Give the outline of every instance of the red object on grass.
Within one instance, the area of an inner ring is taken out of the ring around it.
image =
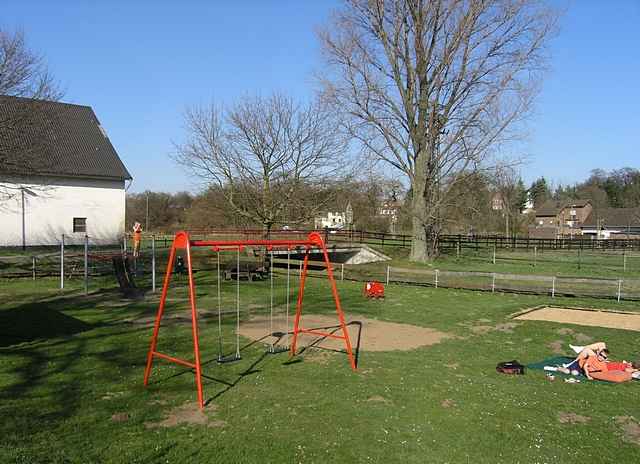
[[[326,246],[322,237],[319,233],[315,232],[310,233],[306,240],[236,240],[232,241],[208,240],[191,240],[187,231],[181,231],[176,234],[171,248],[161,296],[157,312],[144,375],[144,385],[147,387],[153,364],[154,357],[195,369],[197,395],[200,408],[204,407],[201,366],[198,330],[198,316],[196,300],[195,282],[193,276],[191,248],[198,247],[208,247],[214,251],[233,250],[241,249],[245,246],[264,246],[268,249],[279,248],[290,249],[297,246],[304,247],[306,251],[303,263],[297,300],[296,311],[290,355],[295,356],[299,333],[305,333],[344,340],[345,346],[351,367],[355,372],[356,368],[355,359],[350,339]],[[158,337],[171,277],[174,271],[174,263],[177,257],[178,250],[183,250],[186,257],[194,350],[194,361],[182,359],[157,351]],[[322,253],[342,335],[338,335],[320,330],[303,328],[301,325],[302,307],[306,277],[308,273],[309,254],[311,249],[320,249]]]
[[[367,298],[385,298],[384,291],[384,287],[382,283],[375,281],[370,281],[365,284],[363,292]]]

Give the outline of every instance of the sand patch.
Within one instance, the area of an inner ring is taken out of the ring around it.
[[[145,428],[170,427],[174,427],[180,425],[198,425],[210,427],[221,427],[227,424],[223,421],[210,419],[209,413],[215,412],[217,408],[215,405],[206,406],[204,411],[200,409],[197,402],[189,402],[175,408],[171,411],[165,419],[159,422],[149,422],[145,423]]]
[[[560,335],[570,335],[574,333],[574,330],[570,328],[560,328],[562,329],[558,329],[557,332]]]
[[[379,395],[375,395],[370,397],[367,399],[367,402],[375,402],[388,403],[389,401],[389,400]]]
[[[564,354],[565,350],[563,348],[564,342],[561,340],[557,340],[547,344],[547,346],[551,349],[554,354]]]
[[[456,406],[455,402],[453,400],[449,399],[445,399],[441,402],[441,406],[444,408],[451,408]]]
[[[588,422],[592,419],[586,416],[582,416],[571,412],[558,412],[558,422],[565,424],[583,424]]]
[[[512,322],[506,322],[508,323],[503,323],[496,325],[494,329],[501,332],[508,333],[513,333],[513,329],[519,325],[521,325],[520,324]]]
[[[366,351],[382,351],[409,350],[438,343],[452,336],[434,329],[398,323],[382,321],[359,316],[350,318],[352,322],[347,328],[353,348],[357,346],[360,325],[360,349]],[[274,337],[269,334],[270,327],[268,318],[260,315],[240,324],[240,335],[268,344],[272,343],[277,344],[287,344],[287,337]],[[302,315],[301,326],[307,329],[317,329],[337,335],[341,335],[337,316],[319,315]],[[299,347],[311,345],[332,350],[344,349],[344,341],[340,339],[323,338],[312,334],[299,334]],[[287,329],[285,316],[274,317],[273,324],[274,331],[284,332],[293,330],[293,317],[289,317],[289,325]]]
[[[475,334],[484,335],[492,331],[496,331],[504,333],[513,333],[514,328],[520,325],[520,324],[513,322],[507,322],[505,323],[501,323],[494,326],[484,325],[475,325],[470,327],[471,331]]]
[[[479,325],[471,327],[471,331],[476,334],[483,335],[488,333],[493,330],[493,326],[482,325]]]
[[[613,312],[598,310],[587,310],[545,307],[516,316],[515,319],[520,320],[524,320],[545,321],[552,322],[619,329],[627,330],[640,331],[640,314],[634,314]]]
[[[579,333],[575,335],[575,339],[578,343],[582,344],[586,344],[591,342],[594,339],[592,337],[581,333]]]
[[[114,422],[125,422],[129,420],[129,415],[126,413],[116,413],[112,415],[111,420]]]
[[[615,418],[616,422],[621,428],[623,441],[637,445],[640,445],[640,425],[633,416],[619,416]]]

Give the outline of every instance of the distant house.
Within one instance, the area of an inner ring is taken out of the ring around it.
[[[394,196],[393,197],[383,202],[378,209],[378,215],[388,218],[389,222],[389,233],[394,234],[396,233],[396,226],[398,222],[400,211],[403,205],[403,203]]]
[[[492,196],[491,202],[491,206],[492,210],[497,211],[501,211],[506,208],[505,207],[505,202],[503,196],[500,192],[495,192]]]
[[[604,208],[602,209],[594,209],[581,226],[583,235],[601,239],[620,238],[636,238],[640,237],[640,208]]]
[[[0,246],[47,245],[59,243],[63,233],[68,243],[81,243],[86,233],[93,243],[105,244],[117,242],[124,233],[125,219],[125,182],[133,178],[120,159],[91,107],[65,103],[37,101],[23,98],[0,96],[0,114],[8,121],[15,121],[14,125],[0,124],[0,155],[15,161],[0,163]],[[31,106],[38,109],[27,119],[17,117],[10,119],[15,115],[26,114]]]
[[[328,212],[326,216],[316,217],[314,221],[314,228],[319,229],[328,228],[337,229],[341,229],[345,227],[346,221],[346,212]]]
[[[536,210],[534,224],[529,227],[529,236],[533,238],[547,238],[570,237],[576,236],[582,234],[581,226],[593,210],[590,200],[579,200],[563,201],[549,200]]]

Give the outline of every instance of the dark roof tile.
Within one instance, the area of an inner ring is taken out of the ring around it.
[[[49,175],[127,180],[132,178],[130,174],[122,162],[101,126],[91,107],[79,105],[6,96],[0,96],[0,166],[0,174],[27,175]]]
[[[591,228],[597,226],[597,221],[601,221],[601,224],[605,227],[619,227],[640,226],[640,208],[602,208],[598,209],[594,209],[581,226]]]

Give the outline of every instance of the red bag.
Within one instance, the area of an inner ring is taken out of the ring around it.
[[[365,284],[363,291],[365,297],[370,298],[384,298],[384,286],[380,282],[374,281],[370,281]]]

